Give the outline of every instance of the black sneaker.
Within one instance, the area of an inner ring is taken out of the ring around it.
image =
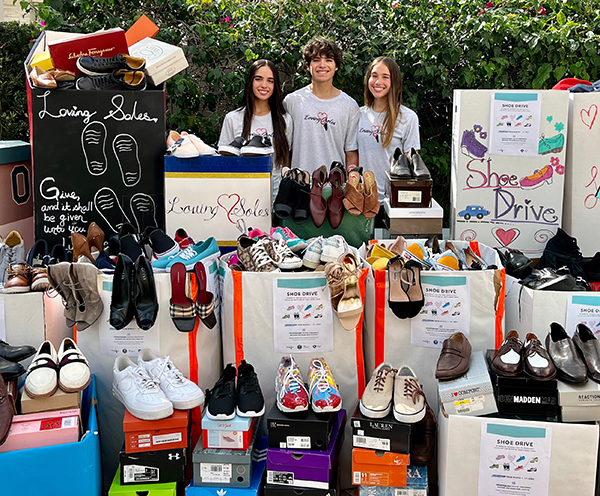
[[[235,393],[236,369],[234,364],[228,364],[223,371],[219,379],[213,388],[207,395],[209,398],[206,413],[207,417],[213,420],[229,420],[235,418]]]
[[[257,375],[254,370],[253,366],[242,360],[238,368],[238,373],[236,397],[237,406],[236,411],[239,416],[246,417],[259,417],[265,413],[265,405],[263,395],[259,384]]]
[[[576,280],[571,274],[567,273],[558,274],[555,270],[549,268],[545,268],[540,270],[534,268],[529,276],[522,280],[523,285],[535,290],[569,291],[573,290],[576,284]]]
[[[146,63],[145,59],[121,53],[109,58],[105,57],[101,57],[87,56],[78,58],[76,64],[79,70],[83,73],[92,76],[96,76],[109,74],[119,69],[126,69],[132,71],[143,71]]]
[[[145,73],[141,71],[134,71],[123,69],[119,69],[112,73],[96,76],[85,76],[81,77],[76,80],[76,86],[77,90],[81,90],[88,91],[92,90],[96,91],[109,90],[146,90],[146,80]]]
[[[160,229],[154,228],[149,235],[150,244],[152,248],[152,261],[168,256],[176,254],[181,251],[179,245],[169,236]]]
[[[274,201],[273,210],[274,214],[281,219],[286,219],[290,217],[292,213],[296,199],[295,200],[296,189],[294,186],[294,181],[292,180],[289,167],[282,171],[282,177],[277,195]]]
[[[547,243],[543,253],[536,267],[540,269],[547,267],[557,269],[565,265],[568,267],[573,277],[581,277],[585,278],[585,273],[582,267],[583,261],[582,255],[575,238],[570,236],[559,227],[556,233]]]
[[[267,136],[254,135],[251,139],[242,146],[240,150],[240,155],[245,156],[257,156],[270,155],[274,153],[274,149],[272,145],[271,139]]]
[[[218,153],[222,155],[227,155],[240,156],[240,149],[246,144],[246,140],[240,136],[234,139],[229,145],[220,145],[218,148]]]

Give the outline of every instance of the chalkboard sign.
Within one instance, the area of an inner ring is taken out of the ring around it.
[[[87,91],[29,88],[29,117],[32,131],[35,235],[37,239],[45,239],[50,245],[61,243],[70,248],[70,232],[85,233],[93,220],[104,230],[107,237],[118,230],[122,222],[130,222],[141,231],[151,224],[164,229],[163,159],[166,148],[165,137],[165,86],[154,90],[138,91]]]

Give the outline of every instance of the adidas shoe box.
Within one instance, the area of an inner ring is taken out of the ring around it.
[[[329,489],[330,483],[344,437],[344,431],[346,416],[346,410],[335,412],[335,423],[328,450],[324,451],[269,448],[267,454],[267,484],[282,485],[305,488]]]
[[[185,448],[181,448],[135,453],[126,453],[124,445],[119,455],[120,469],[120,485],[147,483],[185,482],[185,470],[187,458]]]
[[[250,487],[252,479],[252,460],[257,461],[266,456],[266,449],[261,438],[256,450],[254,449],[257,441],[257,432],[256,429],[247,450],[235,450],[220,448],[203,448],[202,438],[200,438],[192,454],[193,466],[193,482],[195,486],[223,486],[243,488]]]
[[[403,454],[358,448],[352,448],[352,483],[355,485],[382,486],[391,487],[402,487],[406,486],[407,480],[407,468],[409,464],[409,454]]]
[[[152,484],[147,484],[125,485],[120,484],[121,476],[121,467],[118,467],[115,476],[108,493],[108,496],[177,496],[177,483],[175,482]]]
[[[301,488],[296,486],[273,484],[266,484],[264,488],[264,496],[340,496],[340,472],[337,465],[332,471],[332,475],[327,489],[317,488]]]
[[[268,438],[269,448],[324,451],[329,449],[336,417],[336,412],[317,414],[310,408],[306,411],[298,413],[282,413],[275,402],[267,417]]]
[[[496,413],[498,410],[494,396],[492,384],[483,351],[471,353],[468,373],[459,378],[447,381],[439,381],[438,389],[439,399],[447,413],[452,414],[477,416]]]
[[[394,417],[392,410],[386,417],[379,419],[372,419],[365,416],[360,412],[360,408],[358,405],[351,420],[353,440],[352,445],[354,447],[377,450],[387,451],[395,453],[408,454],[410,450],[410,444],[411,424],[398,422]]]
[[[600,385],[594,381],[589,380],[584,384],[571,384],[558,380],[558,400],[561,411],[561,417],[563,422],[600,421]]]
[[[209,419],[205,413],[202,419],[202,440],[204,448],[216,448],[239,449],[244,450],[248,449],[251,439],[257,423],[257,418],[243,417],[237,415],[231,420],[217,420]]]
[[[359,486],[358,492],[358,496],[428,496],[428,471],[426,466],[421,466],[409,465],[407,468],[407,479],[406,486],[402,487],[367,486]]]
[[[125,449],[126,453],[137,453],[147,451],[152,451],[169,449],[184,448],[188,448],[189,430],[189,411],[174,410],[172,415],[164,419],[150,421],[139,419],[131,415],[126,409],[123,422],[123,429],[125,437]]]

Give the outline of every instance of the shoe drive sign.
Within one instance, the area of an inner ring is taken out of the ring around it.
[[[451,214],[452,238],[467,241],[478,241],[495,248],[520,249],[531,258],[541,256],[547,240],[555,234],[562,221],[569,107],[569,94],[565,91],[529,91],[455,90],[454,95],[452,165],[452,205]]]

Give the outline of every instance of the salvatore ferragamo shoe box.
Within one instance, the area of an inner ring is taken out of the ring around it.
[[[600,384],[589,379],[587,383],[581,385],[568,383],[558,380],[558,401],[560,406],[562,422],[600,421]]]
[[[135,453],[126,453],[124,445],[119,455],[120,471],[120,485],[149,483],[185,482],[185,470],[187,458],[185,448],[181,448]]]
[[[353,447],[377,450],[388,451],[395,453],[409,454],[410,442],[411,424],[399,422],[395,419],[391,411],[386,417],[379,419],[371,419],[362,415],[358,405],[351,419]]]
[[[335,413],[335,424],[328,451],[301,450],[269,448],[267,455],[267,484],[284,485],[298,487],[309,487],[321,489],[329,489],[333,471],[338,459],[341,446],[344,439],[344,431],[346,416],[346,411],[342,409]]]
[[[281,412],[275,402],[267,417],[269,448],[327,451],[330,445],[337,412],[326,413],[317,415],[310,408],[304,412],[291,414]]]
[[[204,448],[217,448],[240,449],[247,450],[257,423],[257,418],[241,417],[237,415],[231,420],[213,420],[208,418],[206,413],[202,420],[202,439]]]
[[[428,473],[427,466],[421,466],[409,465],[407,468],[407,479],[406,486],[402,487],[368,486],[364,485],[358,487],[358,496],[428,496]]]
[[[141,420],[133,416],[126,409],[123,422],[123,429],[125,436],[125,449],[126,453],[134,453],[167,449],[184,448],[188,448],[189,428],[189,411],[174,410],[173,414],[165,419],[157,420]]]

